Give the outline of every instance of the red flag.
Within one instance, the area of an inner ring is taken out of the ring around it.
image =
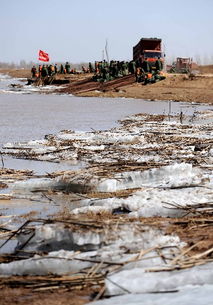
[[[45,52],[41,50],[39,50],[39,58],[37,58],[41,61],[48,62],[49,61],[49,57],[48,53]]]

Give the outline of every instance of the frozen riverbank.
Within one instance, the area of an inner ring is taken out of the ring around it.
[[[7,143],[2,150],[3,154],[31,160],[59,162],[77,160],[85,163],[85,168],[61,171],[41,176],[24,177],[18,181],[2,179],[2,183],[8,183],[14,197],[22,195],[33,199],[35,196],[66,204],[66,214],[44,220],[33,218],[18,230],[14,236],[17,240],[15,254],[17,259],[3,258],[0,267],[1,274],[9,276],[47,276],[50,272],[54,276],[70,276],[66,286],[73,285],[74,278],[78,275],[82,285],[93,282],[104,295],[112,297],[119,294],[129,295],[105,301],[100,301],[96,304],[115,302],[123,299],[136,305],[139,297],[133,294],[144,294],[145,298],[153,300],[153,293],[159,293],[160,299],[170,303],[171,299],[170,291],[186,304],[194,290],[198,299],[203,298],[203,292],[213,285],[213,276],[211,271],[212,259],[212,206],[213,190],[212,167],[213,150],[212,143],[212,110],[185,116],[180,123],[180,116],[150,115],[141,114],[129,117],[121,121],[121,125],[106,131],[70,131],[66,130],[56,134],[47,135],[45,139],[19,143]],[[11,223],[4,228],[12,229]],[[12,241],[8,240],[2,249]],[[207,305],[210,299],[206,297]]]

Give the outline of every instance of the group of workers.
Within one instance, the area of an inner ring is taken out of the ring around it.
[[[118,61],[112,60],[108,62],[104,60],[102,61],[95,61],[94,65],[89,61],[88,67],[82,66],[80,71],[77,72],[76,69],[72,68],[68,61],[63,65],[61,63],[59,68],[57,64],[53,65],[39,65],[37,70],[36,66],[33,66],[31,70],[32,78],[40,78],[51,77],[57,74],[65,74],[88,73],[94,73],[93,78],[94,81],[103,82],[109,81],[118,78],[132,74],[135,75],[137,82],[142,82],[145,84],[149,82],[154,82],[166,78],[162,75],[163,63],[159,58],[151,62],[144,58],[144,60],[140,62],[135,62],[134,60],[128,61]]]
[[[105,61],[95,62],[95,63],[94,69],[91,63],[89,63],[89,68],[90,72],[94,72],[93,80],[101,82],[112,80],[116,78],[117,78],[131,74],[134,74],[136,70],[136,65],[134,61],[126,62],[128,61],[117,61],[111,60],[108,64],[108,62],[104,60]]]
[[[103,61],[99,62],[95,62],[95,69],[89,62],[89,68],[90,72],[94,72],[93,80],[101,82],[105,82],[111,80],[128,75],[134,74],[137,82],[141,82],[145,83],[151,82],[155,82],[164,78],[166,78],[162,74],[163,67],[163,63],[159,58],[154,61],[149,62],[146,57],[142,62],[135,62],[134,60],[130,61],[110,61],[110,63]]]
[[[74,74],[76,73],[76,69],[71,69],[71,65],[67,61],[64,65],[62,64],[60,64],[59,68],[57,64],[53,65],[52,64],[48,65],[39,65],[37,69],[35,65],[34,65],[31,70],[32,79],[33,78],[39,78],[44,77],[53,76],[56,74],[66,74],[66,73],[70,74],[70,73]]]
[[[163,67],[163,63],[159,58],[154,61],[149,62],[146,57],[142,62],[137,65],[136,74],[136,82],[141,82],[145,84],[150,83],[154,83],[157,81],[165,79],[165,77],[163,73],[162,74]]]

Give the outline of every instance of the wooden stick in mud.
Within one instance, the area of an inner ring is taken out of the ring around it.
[[[2,169],[4,169],[4,162],[3,157],[1,151],[0,153],[2,165]]]

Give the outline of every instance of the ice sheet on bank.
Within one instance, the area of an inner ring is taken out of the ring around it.
[[[64,182],[57,181],[56,179],[44,178],[34,178],[24,181],[18,181],[14,183],[11,187],[13,190],[14,191],[22,190],[27,192],[28,191],[43,191],[53,189],[64,189],[65,187],[63,183]]]
[[[199,185],[202,183],[202,179],[201,172],[197,169],[193,168],[191,164],[181,163],[183,164],[176,164],[159,168],[156,168],[144,171],[124,172],[125,173],[116,174],[114,179],[106,179],[98,185],[97,190],[103,192],[114,192],[120,190],[133,188],[144,187],[160,187],[169,188],[186,187]]]
[[[202,209],[202,203],[205,210],[205,204],[212,201],[212,196],[213,194],[208,187],[198,187],[174,189],[168,189],[146,188],[142,190],[135,192],[125,199],[121,198],[95,199],[86,200],[82,201],[83,207],[73,209],[71,213],[76,214],[75,215],[83,213],[84,214],[89,212],[98,213],[102,212],[107,211],[111,213],[116,209],[124,209],[129,212],[128,215],[130,217],[152,217],[156,216],[169,217],[181,217],[185,215],[187,207],[192,207],[198,204],[200,205],[200,212]]]
[[[119,227],[116,223],[114,228],[104,230],[103,233],[87,231],[73,231],[65,225],[47,225],[36,227],[35,235],[31,236],[33,232],[20,235],[17,250],[25,244],[24,251],[35,251],[39,253],[44,253],[42,257],[38,256],[6,264],[0,264],[0,273],[4,275],[11,275],[17,274],[21,275],[28,274],[45,274],[52,273],[57,274],[68,273],[72,271],[74,263],[72,259],[73,251],[79,250],[84,251],[84,256],[89,262],[96,261],[107,261],[118,263],[123,262],[122,270],[128,270],[132,268],[148,268],[162,264],[162,260],[155,250],[159,248],[168,259],[172,259],[174,255],[180,255],[179,249],[185,245],[177,236],[165,235],[161,230],[143,226],[140,229],[139,224],[131,224]],[[138,259],[141,249],[148,250],[142,259]],[[69,260],[64,260],[65,267],[61,268],[62,258],[69,258]],[[84,265],[79,265],[77,272],[86,266]],[[32,237],[27,245],[26,242],[31,237]],[[69,251],[61,250],[59,249],[69,249]],[[46,268],[43,267],[46,261]],[[75,265],[78,263],[74,259]]]
[[[203,305],[212,305],[213,295],[213,285],[209,285],[205,284],[200,286],[188,286],[182,289],[177,292],[167,293],[147,294],[149,293],[139,294],[128,294],[111,298],[90,303],[86,304],[89,305],[125,305],[123,304],[130,305],[161,305],[165,304],[172,305],[196,305],[194,304]]]
[[[184,245],[177,236],[164,235],[163,231],[159,229],[143,226],[142,226],[140,231],[139,223],[134,224],[122,225],[121,227],[115,226],[116,230],[108,228],[104,232],[85,230],[74,231],[65,225],[59,224],[48,224],[40,226],[36,226],[34,234],[30,240],[24,248],[31,251],[55,251],[61,249],[78,250],[85,251],[93,249],[103,248],[103,246],[109,246],[119,247],[123,245],[140,249],[141,248],[146,249],[154,246],[165,245],[175,246],[177,245],[181,247]],[[18,248],[23,246],[30,236],[30,234],[18,234]]]
[[[166,188],[170,189],[177,188],[184,188],[189,187],[202,186],[210,180],[206,177],[202,171],[194,167],[190,164],[182,163],[141,171],[143,170],[129,171],[122,171],[118,173],[111,174],[111,178],[105,177],[107,178],[100,177],[92,168],[78,174],[74,177],[69,175],[69,173],[65,174],[63,178],[64,183],[70,184],[70,189],[72,189],[72,183],[76,185],[86,186],[94,191],[103,192],[115,192],[129,189],[142,188],[148,187],[149,188],[160,188],[158,189]]]
[[[62,249],[67,250],[71,250],[78,251],[76,250],[84,251],[88,251],[98,249],[103,241],[102,234],[98,234],[89,230],[79,232],[77,231],[73,231],[69,228],[64,225],[56,224],[49,224],[51,225],[36,226],[33,236],[26,246],[25,249],[32,251],[43,251],[47,252],[54,251]],[[18,244],[17,249],[23,246],[29,238],[30,235],[25,233],[18,236]]]
[[[8,264],[0,264],[0,274],[5,275],[47,275],[51,273],[60,275],[78,272],[93,265],[89,262],[76,260],[73,258],[82,259],[87,258],[87,253],[83,253],[77,254],[72,251],[66,251],[62,250],[57,252],[50,252],[48,255],[44,256],[35,255],[33,258],[28,259],[19,261],[15,261]]]
[[[146,269],[140,268],[134,268],[130,270],[125,270],[121,271],[109,276],[109,280],[106,280],[106,285],[107,295],[111,295],[126,294],[126,290],[130,293],[137,293],[158,292],[169,291],[183,288],[187,285],[201,285],[208,284],[213,285],[213,263],[206,263],[208,264],[193,267],[188,269],[177,270],[170,272],[166,271],[160,272],[146,272]]]

